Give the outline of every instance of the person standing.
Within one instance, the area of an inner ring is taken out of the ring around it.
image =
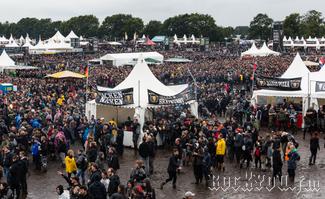
[[[82,179],[81,180],[81,184],[84,185],[85,185],[85,173],[88,167],[88,163],[87,158],[82,149],[81,148],[78,152],[77,163],[76,161],[77,169],[77,174],[78,178]]]
[[[311,155],[309,159],[309,165],[314,165],[316,160],[317,155],[317,151],[320,150],[319,140],[319,136],[317,132],[313,133],[311,138],[310,141],[310,147]]]
[[[147,176],[149,176],[150,172],[149,163],[149,146],[147,141],[147,137],[145,136],[144,136],[142,141],[143,141],[139,146],[139,154],[144,164],[144,168]]]
[[[226,143],[224,139],[223,140],[223,135],[221,134],[219,134],[217,143],[216,144],[216,161],[218,170],[225,171],[224,162],[224,158],[226,151]]]
[[[132,138],[134,149],[135,151],[134,152],[136,156],[138,149],[138,140],[140,135],[141,127],[138,121],[138,119],[135,119],[133,123],[132,129],[133,135],[132,133]]]
[[[193,168],[195,179],[196,180],[195,184],[198,184],[202,182],[203,176],[203,159],[204,153],[202,147],[200,147],[199,143],[195,143],[195,148],[193,152]]]
[[[288,155],[289,160],[288,161],[288,170],[289,180],[292,182],[294,182],[295,175],[295,171],[297,166],[297,163],[296,162],[300,160],[300,156],[297,151],[297,150],[294,145],[290,145],[290,151]]]
[[[121,168],[120,167],[118,156],[117,156],[115,151],[113,147],[109,147],[107,157],[108,168],[112,168],[116,171]]]
[[[273,170],[272,185],[275,181],[276,177],[280,177],[279,178],[281,184],[282,171],[282,167],[283,165],[281,155],[281,149],[280,147],[276,149],[273,152],[272,156],[273,164],[272,163],[273,167]]]
[[[20,197],[21,185],[20,187],[21,173],[21,165],[19,161],[19,157],[16,155],[14,155],[12,160],[13,162],[9,169],[9,171],[7,179],[9,185],[14,194],[16,199],[19,199]]]
[[[77,173],[77,167],[76,162],[74,157],[74,153],[73,150],[68,150],[67,155],[65,158],[66,172],[68,176],[68,178],[70,178],[72,173],[73,174],[76,175]]]
[[[172,180],[174,190],[176,188],[177,174],[177,170],[181,169],[180,168],[180,162],[178,149],[174,148],[172,156],[169,158],[169,162],[167,170],[169,177],[169,178],[164,181],[166,182],[162,182],[160,188],[163,189],[163,186],[167,183]]]

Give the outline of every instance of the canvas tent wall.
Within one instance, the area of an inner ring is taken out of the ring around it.
[[[157,52],[140,52],[138,53],[125,53],[111,54],[107,54],[101,57],[100,59],[102,60],[103,64],[107,64],[118,67],[118,66],[129,65],[135,65],[136,63],[136,61],[139,57],[141,55],[146,59],[150,58],[156,60],[161,63],[163,62],[164,56]]]

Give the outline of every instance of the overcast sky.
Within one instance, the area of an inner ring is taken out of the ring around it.
[[[325,13],[325,0],[158,0],[69,0],[1,0],[0,17],[1,22],[7,21],[16,22],[21,18],[26,17],[51,18],[54,20],[64,20],[74,16],[89,14],[95,14],[101,21],[107,16],[119,13],[131,14],[141,18],[146,22],[153,19],[162,21],[167,18],[174,15],[195,12],[212,15],[215,19],[218,25],[227,26],[250,25],[248,24],[257,13],[265,13],[275,20],[282,20],[291,13],[298,12],[302,14],[309,10],[314,9]]]

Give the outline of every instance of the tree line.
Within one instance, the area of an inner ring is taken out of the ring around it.
[[[23,18],[16,23],[5,22],[0,24],[0,35],[4,35],[8,38],[11,34],[18,39],[21,35],[25,36],[27,32],[31,38],[37,38],[40,36],[43,38],[50,38],[58,29],[63,35],[67,35],[72,29],[78,36],[91,37],[96,37],[109,40],[122,39],[126,32],[130,40],[135,32],[139,36],[144,34],[150,37],[157,35],[163,35],[172,36],[176,33],[180,38],[185,34],[189,36],[193,34],[197,37],[209,37],[211,41],[223,41],[227,38],[239,34],[250,39],[260,39],[267,40],[271,39],[273,19],[267,15],[260,13],[251,21],[250,26],[226,27],[218,26],[212,16],[204,14],[193,13],[191,14],[184,14],[171,17],[162,22],[161,21],[153,20],[145,24],[141,18],[126,14],[118,14],[106,17],[101,24],[95,15],[84,15],[71,18],[65,21],[52,21],[51,19]],[[291,37],[300,36],[306,36],[319,37],[325,35],[325,25],[321,12],[313,10],[303,15],[296,13],[291,14],[284,19],[283,24],[284,34]]]

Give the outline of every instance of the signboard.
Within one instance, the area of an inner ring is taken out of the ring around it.
[[[129,89],[118,90],[114,91],[109,91],[101,92],[99,91],[97,92],[96,103],[107,105],[120,106],[132,104],[134,103],[133,98],[133,88],[129,88]]]
[[[283,78],[279,78],[261,77],[257,77],[256,80],[256,85],[258,89],[264,89],[283,90],[294,91],[301,90],[301,78],[293,78],[289,79]]]
[[[148,100],[149,104],[160,105],[171,105],[184,104],[189,101],[196,99],[192,91],[188,88],[176,95],[172,96],[164,96],[150,90],[148,90]]]
[[[325,82],[316,81],[315,92],[324,92],[325,90]]]

